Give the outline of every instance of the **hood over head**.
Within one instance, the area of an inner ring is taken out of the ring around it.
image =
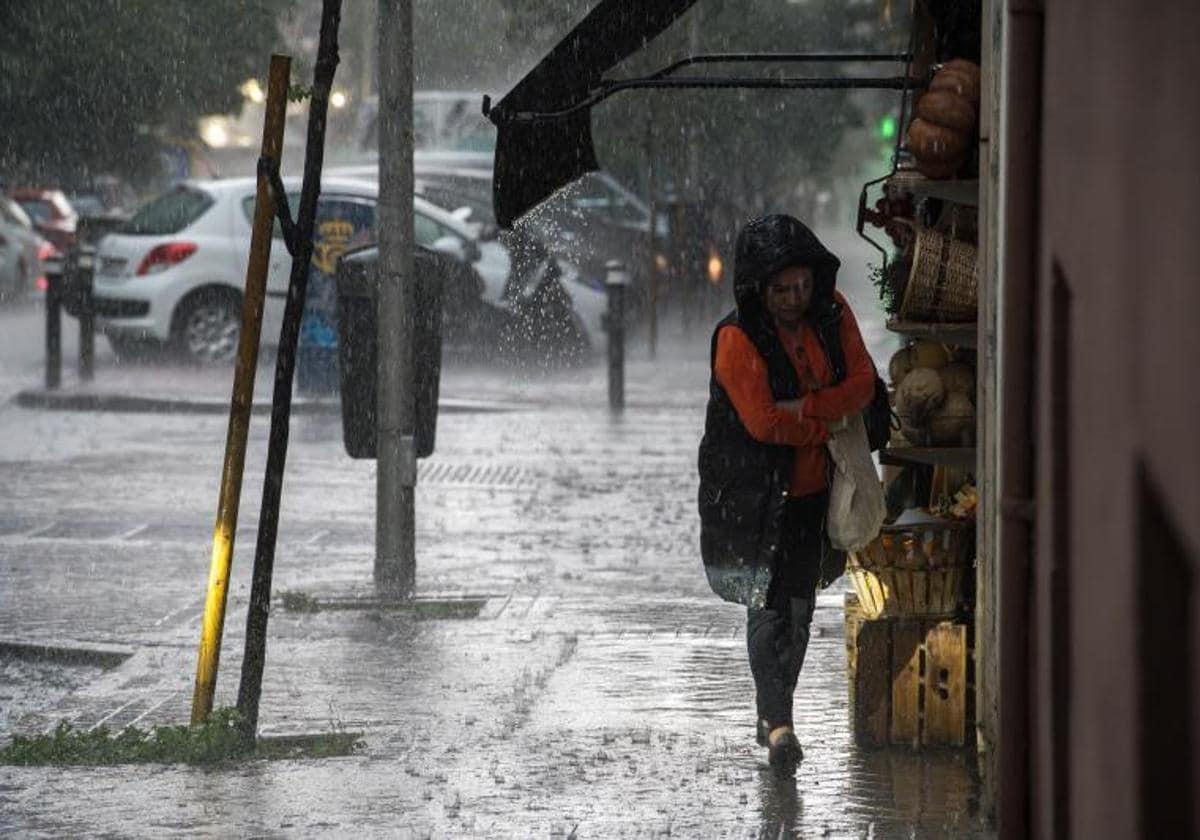
[[[740,231],[736,241],[734,267],[734,294],[739,313],[743,316],[766,317],[763,296],[767,282],[784,269],[795,266],[807,267],[813,272],[815,284],[809,319],[819,320],[834,309],[834,292],[840,260],[827,249],[806,225],[790,215],[772,214],[751,220]]]

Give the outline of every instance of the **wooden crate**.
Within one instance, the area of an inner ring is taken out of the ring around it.
[[[846,595],[845,621],[850,709],[857,744],[868,747],[895,745],[918,747],[967,745],[973,736],[973,633],[970,624],[962,621],[907,618],[867,619],[853,592]]]

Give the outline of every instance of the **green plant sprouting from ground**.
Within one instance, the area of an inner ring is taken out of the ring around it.
[[[103,726],[92,729],[77,729],[64,720],[51,733],[28,737],[16,736],[0,752],[0,763],[14,765],[97,765],[144,762],[189,763],[211,763],[245,756],[254,749],[253,741],[245,738],[240,726],[241,717],[235,708],[222,708],[213,712],[205,724],[198,726],[157,726],[150,730],[128,727],[115,733]]]
[[[24,766],[69,765],[108,765],[134,763],[169,763],[208,764],[247,758],[320,758],[353,753],[361,744],[357,734],[338,732],[319,736],[256,740],[245,737],[241,716],[234,707],[215,710],[205,724],[197,726],[157,726],[150,730],[128,727],[115,733],[103,726],[88,730],[75,728],[63,720],[52,733],[28,737],[16,736],[0,752],[0,764]]]

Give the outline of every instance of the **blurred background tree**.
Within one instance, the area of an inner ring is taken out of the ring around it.
[[[195,141],[197,119],[204,114],[236,112],[244,101],[238,87],[248,78],[264,75],[270,52],[279,45],[277,21],[293,0],[72,0],[63,3],[39,0],[5,0],[0,5],[0,108],[5,124],[0,139],[0,178],[38,183],[78,184],[97,174],[112,173],[138,182],[159,174],[165,150]]]

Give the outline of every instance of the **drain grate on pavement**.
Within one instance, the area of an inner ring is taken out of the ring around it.
[[[418,484],[428,484],[436,486],[465,487],[488,489],[528,489],[535,486],[536,478],[532,472],[518,465],[485,465],[430,461],[421,461],[418,468]]]
[[[306,593],[292,590],[280,593],[279,602],[286,611],[297,613],[311,613],[325,611],[380,611],[409,613],[419,620],[458,619],[473,619],[479,617],[482,610],[494,596],[485,595],[439,596],[420,596],[407,600],[388,599],[369,595],[354,595],[315,597]]]

